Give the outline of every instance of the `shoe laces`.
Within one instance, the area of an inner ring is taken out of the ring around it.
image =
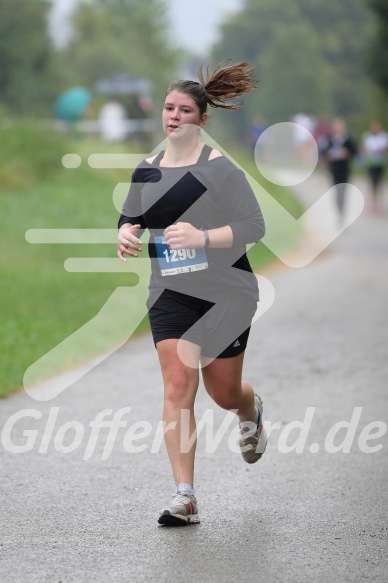
[[[187,490],[180,490],[176,492],[176,493],[172,498],[173,501],[175,502],[186,503],[188,498],[190,501],[193,497],[191,493]]]
[[[260,426],[253,422],[250,423],[252,423],[252,427],[250,429],[246,427],[242,429],[240,429],[240,433],[241,437],[245,440],[249,440],[251,438],[258,438],[260,431]]]

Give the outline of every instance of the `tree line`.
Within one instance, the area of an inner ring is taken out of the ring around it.
[[[246,0],[243,9],[226,20],[222,26],[219,42],[214,46],[212,56],[215,63],[229,54],[254,64],[260,83],[260,90],[247,97],[246,106],[234,119],[234,125],[243,124],[257,112],[265,116],[269,123],[287,120],[298,111],[323,112],[334,115],[345,116],[358,128],[365,122],[368,116],[386,116],[385,107],[381,106],[388,93],[388,5],[386,0],[342,0],[338,3],[325,0],[295,0],[288,2],[281,0]]]
[[[243,125],[258,112],[264,114],[269,122],[286,119],[298,110],[306,109],[349,116],[356,121],[370,115],[371,110],[383,115],[388,94],[388,5],[386,0],[343,0],[329,3],[325,0],[245,0],[242,9],[228,18],[221,26],[218,42],[214,45],[209,60],[215,64],[224,59],[247,60],[255,66],[260,82],[260,89],[246,97],[246,107],[230,118],[236,127]],[[51,4],[50,0],[17,0],[17,11],[14,0],[0,0],[0,110],[16,114],[51,115],[54,100],[60,92],[73,85],[81,85],[91,88],[99,78],[117,73],[128,73],[152,79],[154,96],[161,99],[169,81],[177,75],[183,52],[171,47],[167,0],[80,0],[71,23],[72,35],[65,47],[57,48],[47,31],[47,20]]]
[[[165,0],[105,0],[79,1],[71,21],[71,37],[64,47],[58,48],[49,34],[47,25],[51,2],[46,0],[6,0],[0,1],[0,107],[13,114],[31,114],[52,115],[54,99],[65,89],[78,85],[91,89],[96,81],[107,76],[124,73],[151,79],[156,95],[163,90],[178,66],[177,51],[171,48],[168,38],[169,25]]]

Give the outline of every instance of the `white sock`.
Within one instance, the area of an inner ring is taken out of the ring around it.
[[[188,490],[190,493],[190,495],[194,496],[194,490],[193,486],[187,483],[179,483],[176,489],[177,489],[177,492],[181,490]]]
[[[252,423],[258,424],[260,415],[258,407],[255,404],[255,417],[253,421],[242,422],[241,421],[239,425],[241,430],[243,431],[247,431],[252,430]]]

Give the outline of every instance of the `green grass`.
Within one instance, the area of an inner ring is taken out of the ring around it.
[[[23,376],[28,367],[91,320],[108,300],[116,288],[135,285],[137,280],[128,273],[71,273],[65,270],[64,261],[70,257],[116,257],[116,244],[81,245],[69,244],[29,244],[24,236],[28,229],[116,229],[118,213],[112,202],[112,193],[117,183],[130,181],[130,171],[91,170],[85,162],[89,154],[97,152],[117,152],[128,151],[128,147],[107,145],[93,139],[39,131],[23,126],[0,130],[0,197],[2,209],[0,216],[1,272],[1,296],[2,320],[0,344],[1,373],[0,396],[6,396],[23,386]],[[120,340],[113,325],[105,332],[93,335],[88,343],[82,343],[69,351],[59,351],[50,368],[45,369],[48,376],[79,363],[113,346]],[[250,250],[249,256],[254,268],[258,269],[275,258],[261,242]],[[268,188],[271,193],[294,214],[301,213],[300,205],[283,189]],[[61,164],[62,155],[69,152],[79,153],[83,161],[80,167],[72,170],[64,169]],[[297,232],[281,233],[286,249],[295,244]],[[247,156],[236,156],[243,167],[255,175],[255,170]],[[134,319],[139,313],[139,305],[145,301],[143,297],[138,297],[132,306]],[[137,333],[147,329],[148,323],[145,317],[137,328]],[[132,317],[131,305],[121,310],[127,319]],[[133,297],[145,292],[133,287]]]
[[[304,211],[302,204],[296,197],[292,195],[288,189],[272,183],[265,179],[258,171],[252,153],[245,150],[237,152],[231,152],[234,158],[253,179],[252,186],[260,202],[265,219],[267,232],[271,231],[271,234],[275,237],[280,251],[288,251],[296,246],[301,233],[301,228],[300,224],[293,224],[285,223],[283,218],[279,217],[272,217],[270,211],[266,206],[265,198],[262,196],[261,189],[265,190],[291,214],[295,219],[299,218]],[[279,260],[266,246],[263,242],[259,242],[249,249],[248,255],[252,268],[256,271],[268,264]],[[255,180],[258,186],[255,185]]]

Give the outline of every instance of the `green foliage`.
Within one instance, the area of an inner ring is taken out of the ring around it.
[[[298,111],[308,111],[313,107],[315,111],[323,111],[332,110],[332,97],[330,93],[331,72],[320,51],[316,36],[311,26],[302,22],[291,27],[283,28],[275,31],[263,56],[260,60],[260,65],[264,82],[262,91],[255,94],[257,107],[269,121],[287,120]],[[294,47],[291,52],[288,47]],[[310,55],[307,61],[305,55]]]
[[[221,27],[221,39],[214,49],[212,58],[215,63],[230,57],[233,61],[247,60],[256,66],[257,75],[261,82],[261,88],[254,99],[250,96],[246,99],[247,111],[238,113],[234,121],[234,128],[243,126],[259,112],[265,114],[270,122],[286,120],[290,114],[306,107],[314,113],[324,111],[338,115],[364,114],[368,108],[367,98],[370,88],[365,69],[365,50],[371,31],[371,24],[365,0],[345,0],[329,3],[325,0],[295,0],[289,3],[282,0],[246,0],[243,10],[231,16]]]
[[[341,0],[341,2],[326,2],[322,0],[297,0],[300,5],[302,17],[309,21],[317,34],[324,58],[331,67],[332,79],[331,89],[334,103],[334,113],[342,115],[347,115],[359,112],[366,113],[368,106],[367,96],[370,89],[366,67],[366,52],[369,39],[372,33],[372,23],[367,6],[367,0]]]
[[[11,112],[18,113],[45,111],[50,101],[52,87],[48,77],[52,71],[51,66],[52,48],[46,30],[46,19],[49,3],[43,0],[1,0],[0,5],[0,103],[6,106]]]
[[[130,179],[129,171],[113,172],[90,169],[86,162],[89,155],[97,151],[114,152],[117,148],[87,140],[80,136],[49,132],[21,123],[0,131],[0,167],[1,185],[0,244],[3,251],[1,258],[1,303],[0,368],[1,372],[0,397],[22,385],[24,371],[35,361],[94,316],[100,309],[117,286],[132,285],[130,274],[78,274],[65,272],[64,261],[69,257],[116,257],[116,245],[33,245],[26,242],[25,235],[27,229],[116,228],[119,214],[112,203],[112,195],[116,184]],[[77,363],[112,346],[115,339],[95,338],[87,353],[80,351]],[[71,170],[63,168],[61,159],[64,152],[77,152],[84,162],[79,168]],[[62,361],[63,368],[75,363]],[[3,179],[6,170],[7,183]]]
[[[6,126],[0,127],[0,191],[5,192],[34,187],[41,181],[48,179],[62,171],[61,159],[63,155],[69,151],[69,146],[63,136],[48,129],[39,128],[32,122],[10,120]]]
[[[160,98],[164,93],[177,62],[177,53],[168,47],[168,24],[165,16],[167,12],[164,0],[146,0],[142,2],[135,0],[94,0],[90,2],[81,2],[74,16],[72,24],[73,32],[72,39],[69,46],[62,56],[62,65],[65,75],[75,83],[91,87],[95,81],[105,76],[126,73],[151,79],[154,85],[154,95]]]
[[[375,17],[374,21],[375,29],[375,33],[372,38],[369,49],[370,51],[369,58],[371,69],[371,74],[386,95],[388,95],[388,5],[386,0],[369,0],[369,5]]]
[[[101,77],[124,73],[149,78],[154,84],[153,96],[158,100],[162,99],[178,60],[178,53],[168,47],[168,24],[166,20],[167,8],[164,0],[80,0],[73,18],[71,40],[67,47],[57,50],[53,46],[47,30],[48,15],[51,8],[51,0],[0,0],[0,110],[8,109],[9,113],[27,115],[36,114],[52,118],[55,99],[63,91],[74,85],[81,85],[93,90],[93,84]],[[99,106],[97,97],[94,106]]]

